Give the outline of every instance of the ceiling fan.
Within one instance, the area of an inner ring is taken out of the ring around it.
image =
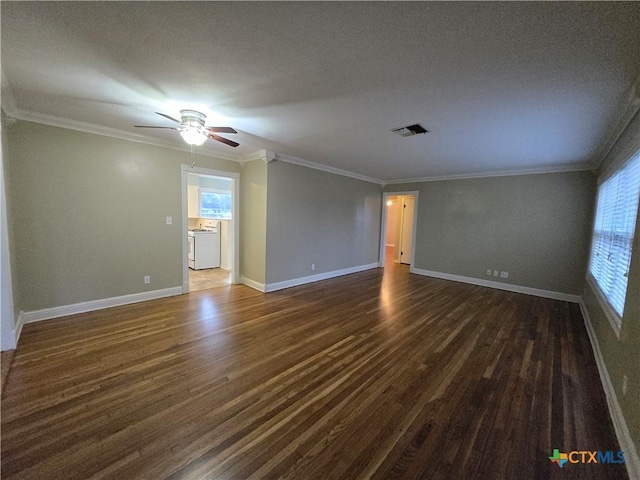
[[[181,120],[178,120],[168,115],[158,112],[155,113],[181,125],[176,127],[166,126],[153,126],[135,125],[136,128],[146,128],[169,129],[178,131],[187,144],[198,146],[203,144],[205,140],[209,138],[233,147],[239,146],[239,143],[217,135],[215,133],[228,133],[235,134],[238,132],[230,127],[213,127],[205,126],[206,117],[203,113],[192,110],[181,110]]]

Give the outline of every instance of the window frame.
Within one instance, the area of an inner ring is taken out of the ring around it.
[[[205,218],[213,220],[225,220],[229,221],[233,220],[233,196],[231,190],[220,189],[205,187],[199,187],[198,194],[198,213],[201,218]],[[211,217],[203,215],[202,204],[203,203],[202,199],[203,193],[212,193],[228,195],[231,197],[232,205],[230,211],[230,218],[215,217]]]
[[[589,252],[589,260],[587,270],[587,281],[595,295],[596,298],[619,340],[626,303],[626,298],[628,294],[628,282],[625,291],[625,304],[623,307],[622,315],[618,313],[607,296],[603,291],[598,283],[598,281],[591,272],[594,259],[593,260],[594,245],[596,241],[596,227],[598,206],[602,192],[602,186],[610,179],[616,175],[632,161],[636,161],[640,162],[640,149],[637,148],[614,168],[598,179],[596,201],[594,207],[594,214],[591,232],[591,240]],[[640,216],[640,199],[639,204],[636,210],[636,214],[634,226],[632,233],[634,236]],[[633,253],[633,244],[636,239],[632,236],[630,244],[630,263]]]

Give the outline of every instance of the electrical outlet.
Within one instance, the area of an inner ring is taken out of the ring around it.
[[[509,277],[509,273],[505,271],[501,271],[500,276],[502,278],[507,278]]]
[[[499,272],[496,270],[493,271],[493,276],[496,277],[498,276]]]
[[[314,271],[315,269],[315,263],[311,264],[311,270]]]
[[[150,276],[144,276],[144,283],[146,284],[150,284],[151,280],[150,281]]]
[[[623,396],[626,396],[627,389],[628,383],[628,379],[627,375],[623,375],[622,388],[622,392]]]
[[[492,271],[491,269],[487,269],[486,273],[489,277],[490,276],[492,275]]]
[[[166,216],[166,225],[172,225],[172,216]]]

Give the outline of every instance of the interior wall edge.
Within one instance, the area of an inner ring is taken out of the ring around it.
[[[17,343],[17,338],[15,334],[16,320],[13,285],[9,227],[9,222],[7,216],[8,209],[5,182],[5,159],[7,152],[6,117],[2,111],[0,121],[0,133],[1,137],[0,154],[0,323],[1,339],[0,350],[5,351],[16,349]]]
[[[15,340],[15,344],[14,348],[17,349],[17,345],[18,346],[21,333],[24,326],[24,312],[20,311],[17,316],[13,330],[13,336]]]
[[[251,279],[243,276],[241,279],[242,284],[259,291],[263,293],[267,292],[266,291],[265,283],[261,283]]]

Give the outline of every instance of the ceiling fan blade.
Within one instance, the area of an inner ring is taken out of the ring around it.
[[[174,118],[170,116],[159,112],[155,112],[155,113],[177,123],[182,123],[181,121]]]
[[[204,128],[208,129],[210,132],[227,133],[233,134],[237,134],[236,130],[230,127],[211,127],[205,126]]]
[[[214,134],[210,134],[207,136],[212,139],[228,145],[232,147],[236,147],[239,146],[239,143],[233,141],[216,135]]]
[[[136,128],[147,128],[164,129],[179,130],[179,129],[174,127],[156,126],[150,126],[138,125],[133,126]]]

